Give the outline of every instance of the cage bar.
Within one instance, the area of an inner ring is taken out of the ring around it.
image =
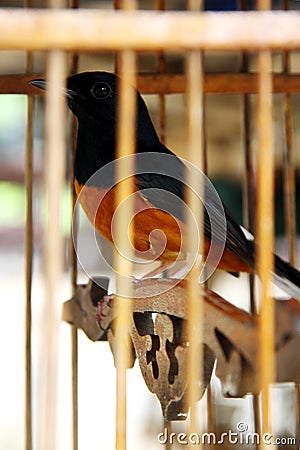
[[[165,131],[166,125],[166,112],[165,97],[165,93],[161,93],[158,95],[159,115],[159,134],[161,141],[161,142],[165,143],[166,135],[165,137],[166,129]],[[158,56],[157,65],[157,73],[160,75],[164,73],[165,71],[165,57],[163,52],[159,52]],[[156,0],[156,9],[159,11],[164,11],[165,9],[165,0]]]
[[[31,304],[32,282],[33,260],[33,210],[32,206],[33,186],[33,163],[32,159],[33,155],[33,98],[28,96],[27,105],[27,124],[26,147],[25,179],[26,191],[26,203],[27,207],[26,212],[26,241],[25,245],[26,261],[26,450],[31,450],[32,446],[32,367],[32,353],[31,349],[32,345],[31,341],[32,329],[32,317]]]
[[[203,361],[203,349],[200,343],[203,330],[202,322],[203,314],[203,299],[201,293],[202,288],[199,284],[200,275],[204,265],[197,262],[188,273],[187,284],[187,331],[189,346],[189,351],[187,363],[188,391],[188,402],[190,406],[190,414],[189,433],[197,432],[199,425],[199,420],[197,410],[197,401],[200,395],[201,384],[203,380],[202,366],[201,361]],[[204,174],[203,125],[203,112],[202,67],[202,59],[199,52],[190,52],[187,57],[187,70],[188,87],[187,94],[187,119],[189,160]],[[198,248],[198,255],[203,255],[204,246],[203,237],[203,206],[198,200],[204,198],[204,185],[199,186],[199,199],[191,189],[186,190],[186,198],[188,207],[192,213],[197,224],[199,236],[189,231],[188,248],[188,252],[192,255],[196,244]],[[195,186],[197,181],[187,174],[187,186]],[[192,231],[192,224],[187,219],[187,229]]]
[[[263,432],[271,432],[270,413],[270,396],[269,392],[270,384],[275,380],[274,339],[274,301],[270,293],[271,274],[273,265],[274,233],[274,213],[273,209],[274,195],[274,173],[273,150],[273,132],[271,83],[272,85],[272,61],[270,51],[265,50],[259,54],[258,67],[260,78],[258,100],[258,116],[259,138],[257,165],[258,185],[256,229],[257,239],[257,267],[261,282],[260,329],[260,377],[262,389],[262,428]]]
[[[133,258],[132,239],[134,231],[130,225],[134,210],[132,195],[134,191],[132,178],[128,178],[128,174],[134,173],[133,161],[128,157],[124,164],[116,164],[116,182],[122,182],[117,185],[115,205],[119,206],[127,198],[126,208],[122,212],[122,220],[116,221],[116,226],[114,233],[116,247],[114,251],[114,265],[115,263],[117,301],[115,306],[116,316],[115,338],[116,342],[116,356],[115,360],[116,368],[116,450],[125,450],[127,446],[127,370],[129,365],[130,355],[129,328],[133,293],[131,283],[131,278],[133,271]],[[117,66],[120,76],[118,87],[120,93],[118,105],[117,150],[117,158],[125,158],[135,152],[135,136],[136,102],[135,94],[132,87],[135,83],[136,59],[134,52],[127,50],[119,54],[117,58]],[[122,0],[118,6],[127,13],[136,7],[135,0]],[[122,245],[122,253],[118,250]]]
[[[116,343],[116,374],[117,378],[116,385],[116,450],[126,450],[126,373],[130,356],[129,334],[128,333],[130,320],[132,291],[131,280],[133,268],[132,230],[130,226],[130,221],[133,216],[133,199],[127,201],[133,193],[133,180],[128,178],[128,174],[134,172],[132,160],[127,158],[125,164],[117,165],[116,181],[122,181],[122,184],[117,185],[116,198],[116,205],[120,205],[127,198],[126,210],[122,214],[123,221],[119,220],[116,224],[115,234],[117,247],[122,245],[122,254],[116,249],[114,254],[116,275],[116,291],[123,293],[117,296],[116,313],[116,329],[115,333]],[[126,157],[133,153],[135,148],[135,131],[136,101],[133,89],[135,73],[135,54],[129,50],[119,54],[120,81],[119,86],[120,91],[118,115],[117,158]],[[124,2],[124,8],[133,8],[135,3]]]
[[[71,145],[71,150],[69,154],[69,164],[70,170],[69,185],[71,196],[71,212],[72,220],[70,226],[69,252],[70,262],[70,279],[72,296],[76,294],[77,278],[77,273],[78,269],[77,262],[77,257],[75,249],[74,241],[77,242],[78,224],[78,212],[75,208],[77,198],[76,195],[74,183],[74,163],[76,147],[77,128],[76,119],[72,117],[71,128],[72,132]],[[78,450],[78,432],[79,428],[78,419],[79,406],[78,401],[78,331],[75,325],[71,325],[71,355],[72,377],[72,432],[73,450]],[[71,54],[70,74],[75,74],[78,70],[79,55],[76,53]],[[79,6],[78,0],[70,0],[70,7],[76,10]]]
[[[33,247],[34,243],[33,234],[33,123],[34,101],[32,96],[27,96],[27,118],[26,141],[25,166],[26,205],[26,222],[25,245],[25,272],[26,284],[25,325],[25,414],[25,442],[26,450],[32,450],[33,441],[32,436],[32,307],[31,303],[32,291],[33,259]],[[29,53],[26,56],[26,73],[29,74],[33,72],[33,55]],[[32,7],[32,1],[26,0],[24,5],[27,9]]]
[[[228,94],[252,94],[257,93],[258,77],[257,73],[204,73],[203,90],[205,94],[215,94],[219,93]],[[184,75],[180,74],[169,74],[165,73],[159,74],[143,74],[137,74],[135,85],[142,94],[180,94],[186,92],[186,81]],[[0,88],[2,93],[9,94],[31,94],[40,95],[40,93],[35,91],[33,87],[25,84],[34,77],[39,78],[44,76],[44,74],[34,74],[30,75],[16,74],[0,75]],[[295,73],[291,74],[282,74],[274,73],[273,78],[272,93],[300,93],[300,75]]]
[[[261,50],[267,48],[271,50],[282,50],[288,46],[290,50],[299,49],[300,45],[299,27],[300,19],[298,12],[272,12],[268,11],[237,13],[208,13],[201,15],[191,12],[168,12],[159,14],[149,11],[121,11],[117,12],[93,10],[81,10],[80,14],[75,10],[36,10],[28,11],[9,9],[1,9],[0,14],[1,27],[0,40],[0,48],[8,50],[23,49],[41,51],[58,48],[68,51],[111,51],[127,49],[149,51],[168,50],[185,51],[189,49],[221,50],[226,51],[245,50]],[[53,29],[58,29],[60,33],[53,33]],[[212,33],[211,30],[218,30],[218,33]],[[80,33],[84,27],[85,33]],[[18,33],[13,32],[18,28]],[[101,35],[101,39],[96,38]]]
[[[289,261],[295,266],[297,262],[296,249],[297,249],[296,240],[296,212],[295,189],[296,191],[295,182],[295,173],[294,162],[295,158],[294,151],[293,133],[292,114],[292,99],[290,93],[285,93],[284,98],[285,131],[286,145],[284,156],[285,165],[284,166],[284,185],[285,207],[285,221],[287,233]],[[283,52],[283,72],[286,74],[290,73],[291,69],[291,55],[289,51]],[[283,0],[283,6],[284,10],[289,10],[289,3],[287,0]]]
[[[187,394],[188,403],[190,407],[190,417],[188,429],[190,435],[199,431],[199,420],[197,408],[197,402],[201,394],[201,389],[203,381],[203,348],[201,344],[203,329],[203,305],[202,288],[199,284],[201,269],[203,270],[203,261],[200,265],[198,260],[192,267],[187,278],[187,332],[189,348],[186,371],[188,383]],[[204,174],[204,153],[203,86],[203,67],[202,54],[198,51],[188,53],[186,60],[187,98],[187,124],[188,158],[191,163],[195,165],[200,172]],[[188,253],[192,254],[197,244],[197,255],[203,255],[204,246],[203,219],[203,205],[198,201],[204,199],[204,180],[199,187],[198,197],[189,187],[198,185],[194,173],[187,172],[186,197],[187,206],[192,213],[197,225],[198,237],[191,232],[193,228],[190,218],[186,217],[187,229],[189,230]],[[192,11],[199,11],[202,7],[202,2],[190,1],[187,7]],[[189,448],[194,447],[190,443]]]
[[[47,294],[46,313],[46,344],[45,355],[46,377],[45,399],[43,415],[42,441],[41,449],[54,449],[57,442],[56,423],[57,380],[59,347],[58,342],[60,321],[59,292],[59,286],[61,281],[63,266],[63,243],[60,218],[61,218],[61,194],[64,186],[65,166],[65,128],[63,99],[61,92],[66,72],[65,65],[65,55],[59,50],[48,53],[48,62],[47,78],[49,85],[46,95],[45,138],[46,165],[45,182],[48,211],[44,238],[45,260],[45,286]],[[51,233],[51,239],[48,238]]]
[[[117,350],[116,357],[117,382],[116,425],[116,449],[121,450],[126,449],[126,372],[128,367],[129,355],[130,351],[128,330],[130,321],[132,290],[130,283],[133,270],[131,241],[132,243],[132,231],[130,231],[130,221],[133,216],[133,204],[131,200],[129,204],[127,199],[126,213],[122,215],[123,221],[120,220],[116,222],[115,235],[117,239],[117,245],[122,243],[123,256],[116,250],[114,255],[115,259],[116,277],[116,292],[120,290],[123,294],[117,296],[116,315],[116,334],[115,332]],[[120,97],[118,125],[117,152],[117,158],[125,157],[131,154],[135,147],[135,99],[134,92],[131,88],[135,70],[135,57],[133,53],[129,51],[120,54],[120,72],[121,76],[120,89]],[[125,168],[117,165],[117,173],[116,180],[122,180],[122,186],[119,184],[116,194],[116,205],[120,205],[124,200],[129,198],[133,193],[133,184],[132,180],[127,178],[129,172],[133,173],[132,161],[128,160]]]

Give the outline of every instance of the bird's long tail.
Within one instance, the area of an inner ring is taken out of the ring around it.
[[[290,264],[279,257],[279,256],[275,255],[274,266],[274,281],[276,285],[288,294],[300,301],[300,272]]]
[[[300,301],[300,271],[299,271],[289,263],[285,261],[281,258],[278,255],[274,254],[274,277],[273,281],[275,285],[281,289],[287,294],[296,299]],[[253,266],[254,264],[255,245],[254,241],[247,241],[252,248],[253,262]]]

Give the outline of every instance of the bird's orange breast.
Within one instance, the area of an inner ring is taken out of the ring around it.
[[[134,216],[130,224],[133,228],[133,240],[134,247],[138,252],[142,252],[142,257],[146,259],[157,259],[161,261],[171,261],[176,259],[182,250],[182,236],[184,232],[184,225],[168,213],[152,206],[140,193],[136,187],[134,198]],[[114,243],[113,230],[112,226],[114,214],[117,208],[116,201],[116,187],[108,189],[102,189],[92,186],[81,185],[75,180],[75,190],[81,205],[89,219],[98,232],[111,242]],[[124,223],[124,227],[130,225]]]
[[[129,226],[133,226],[133,244],[137,252],[142,252],[141,257],[147,259],[163,261],[173,261],[177,259],[179,254],[183,256],[185,252],[184,245],[186,234],[185,225],[180,221],[167,212],[154,207],[144,198],[137,188],[135,188],[134,205],[134,216]],[[89,219],[97,231],[109,241],[114,243],[113,230],[112,224],[116,208],[116,186],[109,189],[103,189],[93,186],[88,186],[80,184],[75,179],[75,190],[81,205]],[[219,268],[230,272],[247,272],[251,273],[252,269],[245,261],[225,247],[222,257],[219,263]],[[207,256],[211,243],[205,236],[204,243],[204,256]],[[159,229],[162,233],[155,231]]]

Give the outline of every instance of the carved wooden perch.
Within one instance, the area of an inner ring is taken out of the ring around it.
[[[182,420],[186,418],[188,407],[185,400],[187,385],[184,374],[188,348],[183,326],[186,315],[186,292],[183,281],[174,287],[174,280],[160,279],[149,279],[135,282],[132,315],[129,331],[133,347],[133,361],[137,357],[145,381],[150,391],[156,394],[161,404],[165,420]],[[210,290],[204,290],[204,377],[203,393],[210,380],[215,360],[217,359],[216,374],[221,381],[224,396],[240,397],[250,392],[257,393],[260,389],[258,375],[258,319],[232,305]],[[64,304],[63,319],[82,329],[91,340],[108,340],[113,351],[114,346],[113,323],[114,315],[113,298],[103,305],[101,327],[97,320],[97,303],[108,292],[90,280],[87,285],[79,285],[75,296]],[[300,303],[292,299],[287,301],[276,300],[276,382],[300,382],[300,359],[295,357],[298,353],[300,345]],[[101,279],[100,286],[108,286],[108,280]]]

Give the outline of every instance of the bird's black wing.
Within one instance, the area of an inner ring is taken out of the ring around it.
[[[147,171],[143,173],[138,172],[136,176],[138,188],[146,199],[154,206],[168,212],[178,219],[184,222],[185,217],[184,208],[186,206],[184,200],[184,195],[186,172],[186,166],[180,159],[163,146],[158,149],[160,151],[153,154],[153,159],[147,167]],[[221,245],[224,238],[224,214],[227,228],[226,235],[226,247],[232,252],[252,267],[254,263],[253,251],[253,247],[248,241],[240,227],[231,215],[223,203],[217,200],[209,188],[205,184],[204,234],[211,241],[211,220],[214,220],[214,240],[220,240]],[[164,167],[162,163],[163,160],[158,153],[162,152],[162,148],[165,153],[174,157],[167,161],[168,167]],[[220,204],[224,207],[220,209]]]

